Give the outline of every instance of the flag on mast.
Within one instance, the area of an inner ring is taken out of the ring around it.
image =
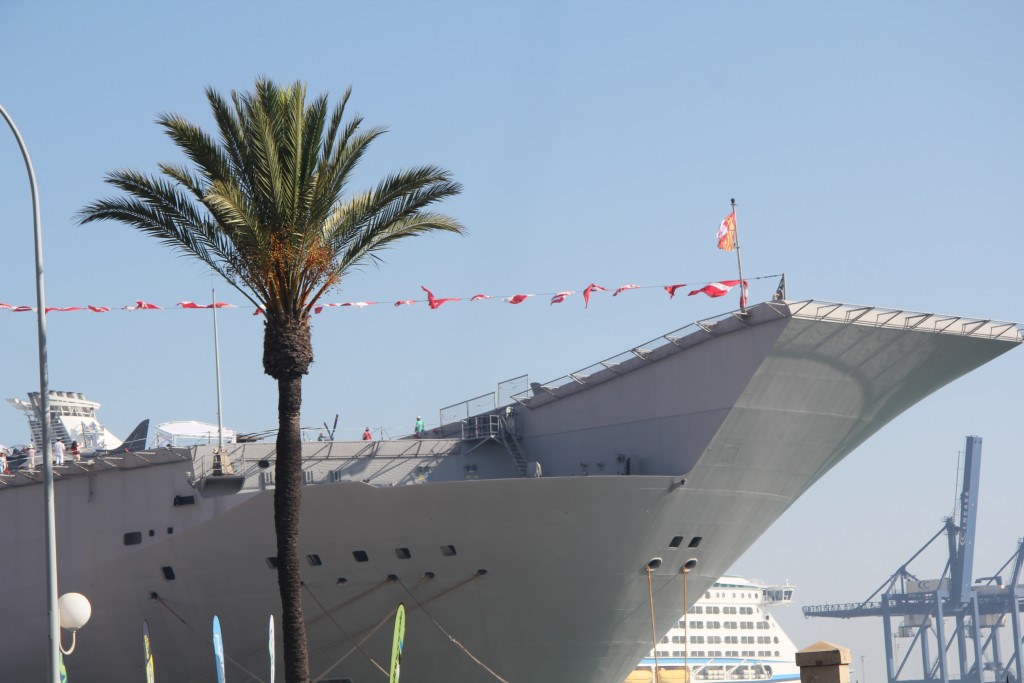
[[[735,247],[736,235],[736,214],[735,209],[722,221],[717,232],[718,248],[722,250],[733,251]]]

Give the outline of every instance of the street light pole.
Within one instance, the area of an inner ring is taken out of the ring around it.
[[[0,104],[0,112],[14,134],[24,159],[32,193],[36,276],[38,343],[40,390],[39,416],[41,425],[41,449],[44,466],[44,515],[46,531],[46,554],[47,603],[49,634],[49,661],[47,682],[58,683],[60,679],[60,639],[58,605],[55,518],[52,454],[50,439],[50,413],[48,379],[44,283],[43,274],[42,240],[38,192],[35,174],[28,151],[18,129],[6,110]]]

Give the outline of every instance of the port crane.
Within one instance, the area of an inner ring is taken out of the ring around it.
[[[993,575],[973,580],[974,549],[982,444],[980,436],[967,436],[966,440],[963,481],[959,498],[959,514],[946,518],[943,527],[864,601],[857,603],[816,605],[803,607],[804,617],[829,617],[833,618],[882,617],[888,683],[1022,683],[1023,649],[1021,616],[1024,611],[1024,587],[1021,583],[1024,560],[1024,539],[1018,541],[1016,551]],[[910,572],[909,565],[944,534],[947,541],[948,559],[939,579],[921,579]],[[901,658],[894,650],[894,637],[912,639]],[[1003,628],[1008,626],[1012,635],[1012,646],[1007,653],[1002,653]],[[903,619],[894,632],[893,619]],[[920,667],[907,667],[915,659]],[[1009,582],[1004,584],[1003,578],[1008,573]]]

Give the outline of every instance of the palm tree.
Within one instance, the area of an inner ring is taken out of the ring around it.
[[[373,140],[386,131],[381,126],[361,130],[362,118],[353,116],[343,123],[351,87],[331,111],[326,94],[306,103],[306,88],[300,81],[284,88],[261,76],[252,92],[232,92],[230,103],[209,87],[205,92],[217,126],[217,140],[177,114],[160,114],[157,122],[192,164],[158,164],[161,175],[151,176],[127,169],[110,172],[105,179],[125,195],[96,201],[78,212],[79,224],[108,219],[128,224],[203,262],[226,279],[265,314],[263,370],[277,381],[279,427],[276,448],[274,507],[286,682],[307,683],[309,675],[298,548],[302,486],[300,419],[302,378],[312,361],[310,313],[317,301],[355,265],[380,261],[379,252],[401,239],[435,231],[463,233],[463,227],[453,218],[428,211],[429,206],[462,191],[448,171],[431,165],[390,174],[369,191],[346,193],[353,170]]]

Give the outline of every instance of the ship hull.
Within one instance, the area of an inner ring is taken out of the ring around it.
[[[1021,343],[1017,326],[825,304],[778,302],[663,337],[556,382],[533,387],[513,404],[436,430],[435,439],[345,444],[304,444],[305,479],[301,543],[311,671],[318,681],[379,681],[391,649],[390,618],[400,602],[408,613],[402,680],[425,683],[493,681],[496,675],[513,683],[620,683],[650,648],[651,627],[665,633],[683,610],[683,564],[692,561],[687,589],[697,596],[730,566],[809,486],[878,429],[923,397]],[[214,671],[210,623],[220,617],[230,681],[267,680],[267,618],[278,612],[270,445],[232,447],[222,459],[209,449],[153,451],[62,470],[56,485],[60,592],[81,592],[93,602],[93,616],[67,663],[75,682],[126,680],[143,675],[142,622],[147,621],[160,680],[209,681]],[[0,651],[12,680],[40,680],[46,665],[41,484],[21,475],[0,489],[0,515],[10,526],[0,542],[5,612]],[[476,431],[479,424],[499,425],[496,432]]]

